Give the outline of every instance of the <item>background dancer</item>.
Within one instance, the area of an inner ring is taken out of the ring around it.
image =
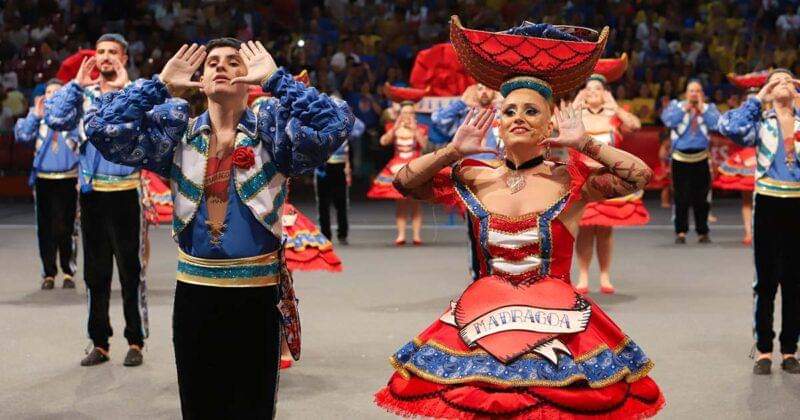
[[[454,136],[457,129],[463,122],[468,112],[472,108],[478,108],[487,109],[491,108],[502,99],[499,93],[479,83],[469,86],[463,93],[460,100],[456,100],[445,106],[434,111],[431,115],[431,119],[435,127],[440,131],[447,134],[450,139]],[[502,144],[497,137],[496,123],[487,133],[487,146],[501,152],[502,148]],[[472,158],[481,159],[495,159],[497,155],[489,153],[472,156]]]
[[[26,117],[17,121],[14,132],[16,141],[34,147],[35,151],[29,183],[33,187],[36,212],[37,237],[42,268],[42,278],[41,289],[46,290],[53,289],[58,271],[56,256],[63,274],[63,288],[68,289],[76,288],[73,280],[77,267],[76,263],[77,251],[76,213],[77,207],[78,147],[81,142],[79,130],[60,131],[50,128],[44,121],[44,101],[52,96],[64,84],[58,79],[52,79],[47,82],[45,94],[36,98],[34,104]]]
[[[771,370],[774,333],[773,326],[775,296],[780,285],[782,299],[781,332],[779,337],[782,369],[789,373],[800,374],[800,364],[796,356],[800,326],[800,270],[797,263],[798,248],[796,241],[783,239],[800,236],[800,225],[797,218],[800,213],[800,131],[800,110],[793,105],[800,96],[800,83],[789,70],[779,69],[771,72],[764,86],[755,97],[748,98],[739,108],[726,112],[719,122],[720,132],[742,146],[756,147],[758,163],[755,174],[755,198],[753,224],[756,279],[753,287],[755,300],[754,325],[756,358],[754,374],[769,374]],[[768,102],[772,109],[763,111]]]
[[[130,346],[123,363],[126,367],[142,365],[143,359],[141,350],[148,333],[144,272],[141,261],[145,248],[147,229],[141,208],[140,193],[140,172],[133,167],[110,162],[103,157],[92,144],[81,145],[80,166],[80,199],[82,240],[84,260],[84,278],[89,296],[88,332],[94,347],[80,363],[85,367],[109,361],[109,339],[114,333],[108,316],[113,264],[115,259],[122,288],[123,305],[126,328],[124,334]],[[84,113],[100,104],[101,95],[120,90],[129,83],[126,69],[128,44],[120,34],[106,34],[97,39],[95,57],[84,58],[76,77],[45,102],[45,121],[51,127],[58,130],[86,129],[83,119]],[[93,78],[94,69],[99,70],[99,77]]]
[[[693,209],[695,226],[699,243],[710,243],[708,222],[710,209],[709,196],[711,181],[709,162],[710,131],[715,131],[720,114],[713,102],[707,104],[701,81],[694,79],[687,83],[684,101],[672,100],[661,116],[664,125],[670,129],[671,143],[671,174],[674,193],[674,222],[677,244],[685,244],[688,228],[689,207]]]

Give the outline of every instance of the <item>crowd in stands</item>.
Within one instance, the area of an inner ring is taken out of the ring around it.
[[[523,0],[317,0],[227,1],[205,0],[169,1],[55,0],[0,0],[0,66],[2,111],[0,132],[9,132],[15,119],[26,112],[32,98],[43,93],[45,82],[54,75],[61,61],[80,48],[91,48],[99,35],[106,32],[120,32],[130,41],[129,78],[148,77],[160,70],[180,44],[233,35],[240,39],[261,39],[279,62],[295,73],[308,68],[314,87],[345,99],[368,128],[364,140],[365,147],[375,146],[382,128],[381,112],[388,104],[381,88],[385,82],[402,85],[406,82],[417,51],[448,40],[450,15],[458,14],[467,27],[495,31],[518,25],[523,19],[600,28],[607,25],[612,29],[605,56],[629,55],[631,67],[623,79],[613,86],[614,95],[641,117],[644,123],[657,124],[660,108],[683,91],[688,78],[701,77],[709,97],[724,110],[736,104],[742,95],[729,84],[725,76],[730,72],[742,73],[775,67],[787,67],[800,74],[798,47],[800,28],[799,0],[722,0],[718,1],[634,0],[535,2]]]

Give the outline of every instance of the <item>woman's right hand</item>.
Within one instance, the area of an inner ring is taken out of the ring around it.
[[[478,153],[489,153],[498,154],[497,150],[486,146],[486,133],[491,128],[495,115],[495,110],[491,108],[480,110],[472,109],[468,113],[463,122],[455,134],[451,144],[454,149],[458,151],[461,156],[465,156]]]

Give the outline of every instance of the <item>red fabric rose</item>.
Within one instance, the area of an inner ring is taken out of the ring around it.
[[[232,158],[233,165],[239,168],[244,169],[248,169],[255,164],[255,157],[253,149],[250,147],[238,147],[233,151]]]
[[[796,142],[800,142],[800,131],[796,131],[794,134],[794,139]]]

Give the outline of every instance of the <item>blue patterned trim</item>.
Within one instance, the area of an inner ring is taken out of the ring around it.
[[[247,135],[243,137],[241,137],[241,140],[237,143],[237,147],[253,147],[259,142],[252,136]],[[240,128],[242,128],[241,125]]]
[[[754,176],[755,168],[751,167],[734,167],[724,162],[719,169],[720,172],[727,175],[750,176]]]
[[[173,214],[172,223],[172,228],[175,235],[183,231],[187,224],[183,222],[180,218]]]
[[[512,91],[525,88],[534,90],[548,100],[552,100],[553,93],[551,88],[545,81],[531,77],[527,77],[523,79],[514,80],[503,83],[500,88],[500,91],[503,97],[507,97]]]
[[[276,196],[273,201],[273,206],[272,210],[264,219],[265,225],[270,226],[274,225],[278,220],[280,216],[280,212],[283,205],[285,201],[287,194],[287,189],[284,185]]]
[[[375,180],[375,182],[386,184],[392,184],[394,180],[394,177],[392,176],[378,175]]]
[[[207,135],[203,133],[199,133],[199,134],[190,139],[187,144],[201,154],[205,155],[208,149],[208,145],[209,143]]]
[[[539,275],[546,275],[550,273],[550,267],[552,248],[552,237],[551,222],[562,212],[571,194],[567,194],[538,217],[539,229],[541,237],[540,244],[540,252],[541,264],[539,270]]]
[[[483,206],[478,199],[466,185],[460,181],[457,175],[460,165],[453,168],[451,177],[455,186],[457,193],[473,216],[477,218],[479,223],[479,241],[480,249],[487,267],[487,274],[491,274],[492,269],[490,264],[491,258],[488,247],[488,238],[489,212]],[[474,279],[480,278],[480,271],[478,270],[473,273]],[[470,238],[473,232],[469,232]]]
[[[301,231],[292,236],[284,235],[285,242],[284,247],[285,249],[292,248],[298,251],[301,251],[307,247],[317,248],[322,250],[331,248],[332,244],[325,236],[318,232]]]
[[[196,203],[199,203],[203,193],[203,189],[191,181],[184,177],[180,167],[174,164],[171,168],[170,176],[178,185],[178,192],[185,196],[192,201]]]
[[[238,189],[239,195],[242,201],[248,201],[259,193],[274,177],[277,173],[277,170],[275,166],[272,162],[267,162],[263,164],[262,169],[244,182],[241,185]]]
[[[563,386],[585,379],[591,387],[598,388],[618,382],[627,376],[638,378],[647,374],[653,364],[636,343],[629,339],[621,348],[612,350],[604,346],[592,354],[576,359],[569,355],[559,353],[557,365],[535,354],[528,353],[508,364],[504,364],[481,350],[468,353],[453,351],[435,342],[419,344],[412,341],[400,348],[393,357],[394,364],[402,370],[406,370],[433,382],[449,384],[482,381],[494,384],[516,386]]]

